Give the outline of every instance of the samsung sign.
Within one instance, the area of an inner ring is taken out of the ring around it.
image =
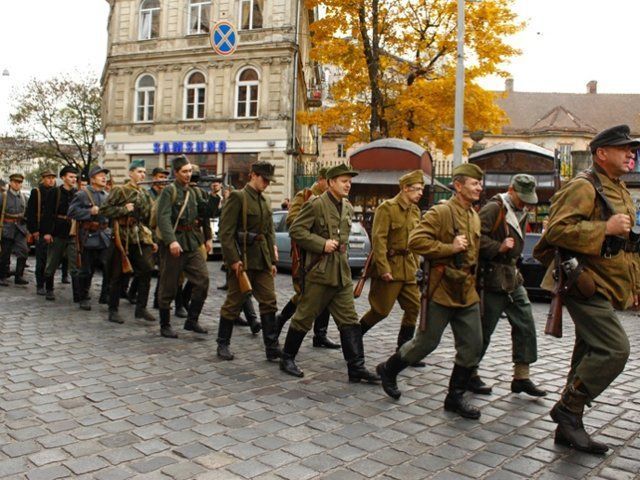
[[[153,153],[158,154],[163,153],[180,154],[184,153],[188,154],[193,153],[199,154],[206,153],[224,153],[227,149],[227,142],[225,141],[175,141],[171,142],[155,142],[153,145]]]

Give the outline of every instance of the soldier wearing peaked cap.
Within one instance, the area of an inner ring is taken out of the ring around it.
[[[481,359],[488,349],[492,334],[502,313],[504,312],[511,326],[512,354],[514,369],[511,391],[515,393],[523,392],[535,397],[545,396],[546,392],[537,387],[529,378],[529,365],[537,361],[537,342],[535,324],[529,299],[516,264],[523,251],[528,217],[527,206],[537,204],[536,181],[532,175],[518,174],[512,177],[508,191],[497,195],[484,205],[479,213],[482,231],[480,247],[481,268],[483,291],[482,314],[483,340]],[[477,394],[491,394],[491,387],[486,385],[479,376],[476,368],[472,374],[468,389]]]
[[[638,259],[638,243],[629,235],[637,213],[634,202],[620,177],[630,171],[630,164],[640,146],[640,140],[631,138],[628,125],[620,125],[605,130],[594,137],[590,144],[593,161],[592,168],[579,174],[552,196],[547,229],[534,249],[534,256],[549,268],[543,282],[544,287],[552,289],[553,260],[557,253],[561,258],[561,266],[568,280],[565,284],[567,291],[562,298],[575,326],[575,343],[566,385],[559,400],[550,411],[551,417],[558,425],[555,434],[555,442],[589,453],[602,454],[608,450],[608,446],[591,438],[584,428],[583,418],[585,405],[590,405],[625,368],[630,349],[628,337],[615,311],[639,306],[638,297],[640,293],[640,270]]]
[[[403,312],[397,343],[398,348],[413,338],[420,307],[420,293],[416,281],[416,273],[418,266],[417,256],[408,250],[409,235],[420,221],[420,211],[417,205],[422,196],[424,187],[424,171],[416,170],[402,176],[399,180],[400,192],[393,198],[385,201],[376,208],[372,229],[372,260],[370,270],[371,284],[369,296],[370,310],[359,320],[363,334],[389,315],[394,304],[398,302]],[[414,366],[425,366],[420,362]]]
[[[422,359],[435,350],[439,344],[445,328],[450,324],[454,335],[456,351],[455,361],[449,384],[449,390],[444,403],[445,410],[452,411],[466,418],[476,419],[480,418],[480,411],[469,404],[463,397],[471,374],[479,359],[482,346],[482,330],[480,320],[479,298],[475,286],[475,275],[480,243],[480,220],[472,204],[479,199],[482,188],[482,171],[478,166],[466,163],[455,168],[453,172],[453,183],[456,194],[444,204],[434,206],[424,214],[418,226],[410,234],[408,248],[412,253],[423,255],[430,264],[429,284],[428,289],[429,295],[426,328],[418,331],[412,340],[406,343],[385,362],[378,365],[377,371],[381,378],[384,391],[390,396],[397,399],[401,396],[396,383],[397,374],[409,365]]]
[[[27,201],[21,190],[24,177],[21,173],[15,173],[9,176],[9,187],[6,192],[0,192],[0,286],[9,286],[7,279],[9,275],[11,253],[17,257],[15,276],[15,284],[24,285],[28,283],[23,277],[25,267],[28,254],[27,237],[27,226],[25,222],[25,214]]]

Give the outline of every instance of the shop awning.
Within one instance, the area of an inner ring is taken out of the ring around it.
[[[358,185],[398,185],[399,178],[405,174],[410,172],[410,170],[360,170],[358,175],[352,178],[352,183]],[[435,191],[450,191],[448,187],[435,179]],[[431,185],[431,179],[429,175],[423,174],[425,186]]]

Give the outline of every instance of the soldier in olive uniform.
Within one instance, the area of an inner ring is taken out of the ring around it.
[[[506,316],[512,328],[512,355],[514,366],[514,372],[511,387],[512,392],[519,393],[523,392],[535,397],[545,396],[546,392],[537,387],[529,378],[529,365],[537,361],[537,342],[535,326],[531,305],[526,290],[523,285],[523,279],[516,266],[516,262],[522,254],[528,217],[526,206],[537,204],[536,183],[534,176],[524,174],[517,174],[511,180],[507,193],[495,195],[479,212],[482,230],[480,251],[483,288],[482,316],[483,340],[482,358],[488,349],[492,334],[503,312]],[[472,392],[480,394],[490,394],[492,389],[484,383],[475,368],[467,388]]]
[[[23,278],[28,254],[27,236],[28,232],[25,217],[27,202],[26,198],[20,190],[25,177],[18,172],[9,176],[9,187],[6,192],[0,194],[0,286],[9,286],[8,280],[10,267],[10,260],[12,252],[16,257],[15,285],[25,285],[29,282]]]
[[[583,424],[584,407],[598,397],[624,369],[630,350],[628,337],[614,310],[622,310],[632,307],[639,308],[640,274],[636,242],[629,238],[629,234],[636,217],[636,209],[628,191],[620,177],[630,171],[630,166],[640,145],[640,140],[631,138],[629,126],[621,125],[602,131],[589,142],[594,164],[592,168],[578,175],[558,191],[552,198],[547,229],[534,250],[534,256],[549,267],[542,285],[549,288],[553,267],[554,248],[559,249],[564,273],[568,278],[564,284],[568,291],[562,297],[574,323],[576,339],[566,385],[559,400],[551,410],[551,418],[558,424],[555,434],[555,442],[594,454],[604,454],[608,449],[607,445],[591,439]]]
[[[259,304],[263,337],[267,359],[271,361],[279,358],[281,354],[279,347],[275,316],[277,309],[274,281],[277,272],[274,246],[275,236],[271,207],[263,194],[273,178],[275,166],[267,162],[261,161],[252,164],[249,181],[243,190],[231,192],[223,207],[219,227],[219,234],[224,260],[230,270],[227,276],[228,290],[226,299],[221,309],[217,343],[217,356],[225,360],[232,360],[234,357],[229,348],[234,322],[239,315],[246,297],[241,293],[238,276],[244,270],[247,274],[252,286],[252,292]]]
[[[479,419],[480,411],[467,403],[463,396],[473,369],[478,363],[482,347],[482,330],[480,318],[479,298],[475,286],[475,274],[480,244],[480,220],[472,204],[479,199],[482,188],[482,172],[478,166],[466,163],[455,168],[453,172],[453,184],[457,194],[445,203],[434,206],[424,214],[419,225],[410,235],[409,249],[414,253],[423,255],[430,263],[429,282],[429,300],[425,330],[420,329],[412,340],[404,345],[385,362],[378,365],[377,372],[381,377],[384,390],[388,395],[396,399],[401,396],[396,381],[398,373],[411,364],[424,358],[437,348],[446,327],[450,323],[455,340],[456,356],[444,405],[445,410],[454,412],[466,418]]]
[[[351,187],[352,177],[358,174],[345,164],[330,168],[327,173],[328,190],[305,203],[290,229],[290,236],[305,252],[305,279],[304,290],[288,331],[280,364],[281,371],[300,378],[304,375],[295,362],[301,343],[317,317],[324,309],[328,309],[340,331],[342,351],[347,364],[349,381],[376,383],[380,378],[366,369],[362,335],[354,305],[353,286],[347,253],[353,213],[353,207],[347,198]]]
[[[209,278],[205,257],[212,247],[212,243],[209,237],[205,243],[200,219],[204,217],[203,211],[206,207],[206,201],[198,191],[198,187],[190,186],[192,174],[192,166],[185,157],[176,157],[172,166],[176,181],[164,189],[159,198],[157,208],[158,214],[157,221],[162,250],[161,252],[160,283],[158,299],[160,316],[161,336],[169,338],[177,338],[177,334],[170,326],[170,305],[177,293],[181,272],[185,275],[192,286],[192,294],[184,329],[206,335],[207,330],[199,325],[199,317],[208,294]],[[207,248],[204,255],[200,248]]]
[[[293,200],[290,204],[286,220],[287,227],[290,228],[294,221],[297,217],[304,203],[308,201],[312,196],[319,196],[326,191],[328,187],[326,178],[327,168],[321,168],[318,173],[316,182],[310,188],[306,188],[296,193]],[[315,320],[313,326],[314,334],[312,343],[314,347],[322,347],[332,349],[339,349],[340,345],[330,340],[327,336],[328,326],[330,315],[328,309],[324,309]],[[300,268],[297,272],[292,272],[292,279],[294,290],[294,295],[285,306],[277,317],[278,336],[286,322],[294,315],[302,290]],[[292,255],[294,247],[296,242],[292,242]]]
[[[158,249],[152,238],[152,233],[148,226],[151,212],[151,199],[147,190],[139,186],[138,182],[143,182],[146,175],[144,160],[133,160],[129,167],[129,181],[123,186],[114,187],[109,194],[107,200],[100,209],[100,213],[111,219],[114,238],[114,244],[110,284],[108,321],[120,324],[125,323],[118,311],[120,298],[121,284],[126,273],[123,272],[124,264],[129,261],[133,269],[133,275],[137,278],[138,290],[134,316],[148,321],[155,321],[155,317],[147,310],[147,306],[151,275],[153,267],[153,253]]]
[[[394,304],[397,300],[403,312],[397,343],[398,348],[413,338],[420,307],[420,293],[416,281],[416,274],[418,263],[415,255],[408,250],[409,233],[420,223],[420,211],[417,205],[422,196],[424,185],[424,174],[422,170],[416,170],[401,177],[399,181],[400,193],[393,198],[385,201],[376,208],[372,229],[372,257],[369,275],[372,279],[369,296],[370,310],[361,318],[360,323],[363,334],[389,315]],[[423,362],[418,362],[413,366],[425,366]]]

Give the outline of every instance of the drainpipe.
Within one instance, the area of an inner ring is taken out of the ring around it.
[[[299,45],[298,40],[300,25],[300,18],[301,12],[300,3],[305,0],[296,0],[294,44],[293,65],[292,91],[291,118],[291,127],[289,149],[291,160],[291,180],[288,185],[290,189],[293,179],[293,172],[295,148],[296,129],[297,107],[297,98],[298,84],[297,80],[299,57]],[[291,192],[287,192],[291,198]]]

